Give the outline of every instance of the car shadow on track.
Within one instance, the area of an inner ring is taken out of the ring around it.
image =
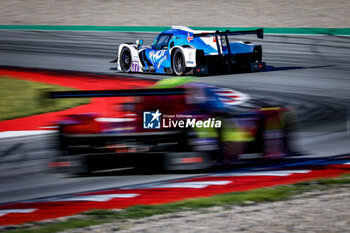
[[[334,67],[337,65],[323,65],[321,66],[310,66],[306,67],[302,66],[292,66],[280,67],[270,66],[266,66],[266,68],[265,72],[278,71],[296,70],[301,69],[309,69],[326,68]]]
[[[113,171],[101,171],[95,172],[88,174],[78,174],[74,175],[73,174],[65,176],[68,178],[96,177],[121,176],[144,175],[163,175],[170,174],[168,175],[181,174],[188,174],[199,175],[205,173],[219,173],[231,171],[236,172],[243,170],[258,169],[267,169],[271,167],[281,167],[291,162],[304,161],[304,159],[295,159],[283,158],[285,159],[269,160],[265,160],[261,159],[244,161],[237,161],[237,163],[231,164],[220,165],[212,166],[211,168],[198,170],[191,170],[171,171],[167,171],[162,169],[158,167],[151,167],[135,169],[134,168],[124,169],[120,169]]]

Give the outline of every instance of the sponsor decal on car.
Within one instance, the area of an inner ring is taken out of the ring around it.
[[[150,59],[151,59],[153,64],[154,64],[162,57],[163,57],[166,51],[165,50],[161,50],[159,51],[152,51],[149,53]]]
[[[161,65],[167,58],[167,55],[166,55],[161,59],[160,60],[158,63],[158,65],[157,66],[159,70]]]
[[[134,72],[138,72],[139,70],[139,62],[138,61],[134,61],[132,62],[131,71]]]

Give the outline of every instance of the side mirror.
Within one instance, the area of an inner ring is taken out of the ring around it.
[[[143,40],[136,40],[137,48],[140,48],[142,46],[143,42]]]

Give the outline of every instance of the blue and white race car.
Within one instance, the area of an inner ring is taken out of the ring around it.
[[[261,45],[257,45],[250,42],[236,41],[230,42],[228,36],[234,35],[255,34],[261,39],[263,38],[263,29],[240,31],[207,31],[193,30],[187,27],[181,26],[173,26],[170,30],[166,30],[158,35],[151,46],[143,46],[143,40],[137,40],[135,44],[126,43],[119,45],[118,58],[111,62],[116,62],[116,70],[127,72],[150,72],[154,73],[183,75],[191,71],[196,75],[205,75],[211,73],[252,72],[264,70],[266,66],[262,59],[262,49]]]

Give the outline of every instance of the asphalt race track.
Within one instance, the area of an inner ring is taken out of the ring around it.
[[[267,64],[267,71],[260,73],[238,74],[202,77],[199,79],[203,82],[236,89],[256,97],[263,98],[290,106],[295,108],[300,122],[296,145],[297,150],[304,152],[306,157],[322,157],[350,153],[350,121],[348,121],[350,101],[350,37],[325,35],[265,35],[265,39],[259,41],[263,46],[263,59]],[[167,76],[162,75],[140,74],[119,74],[108,69],[112,66],[109,62],[115,58],[117,51],[117,45],[123,42],[132,42],[138,39],[143,39],[146,44],[150,44],[155,37],[155,33],[90,32],[39,31],[0,31],[0,66],[14,66],[53,69],[73,70],[152,79],[160,79]],[[200,175],[183,173],[175,174],[155,174],[147,175],[124,172],[109,174],[101,174],[90,177],[71,177],[61,174],[52,173],[46,168],[46,164],[55,152],[47,142],[52,140],[52,135],[4,139],[0,139],[0,203],[99,189],[131,185]],[[257,41],[255,37],[246,37],[245,39]]]

